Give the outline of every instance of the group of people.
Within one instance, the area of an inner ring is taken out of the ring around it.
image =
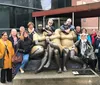
[[[90,35],[88,34],[86,29],[84,27],[82,30],[80,26],[76,26],[76,28],[71,24],[71,20],[70,18],[66,20],[66,21],[60,28],[56,29],[54,28],[53,23],[54,23],[52,19],[49,19],[47,24],[44,28],[41,23],[40,25],[39,23],[38,28],[34,29],[34,24],[31,22],[28,23],[28,27],[27,32],[24,27],[25,26],[21,26],[19,30],[21,32],[17,32],[17,30],[15,29],[11,29],[11,32],[8,38],[7,32],[3,32],[1,36],[0,43],[0,58],[4,57],[4,66],[1,70],[1,82],[4,83],[6,82],[6,78],[7,76],[7,81],[10,82],[12,81],[12,68],[16,68],[14,72],[16,73],[20,70],[21,73],[24,73],[24,69],[28,62],[30,62],[30,60],[36,59],[40,59],[41,61],[40,65],[39,66],[35,72],[36,73],[40,72],[43,68],[49,68],[49,66],[50,66],[53,56],[55,60],[58,67],[58,71],[56,72],[60,73],[63,71],[67,71],[68,69],[66,66],[68,61],[71,60],[75,61],[79,63],[83,66],[83,69],[89,67],[95,71],[97,61],[98,59],[98,68],[100,72],[100,33],[98,30],[97,34],[95,30],[91,30],[93,31],[92,35]],[[22,55],[22,62],[15,64],[12,63],[12,58],[16,52],[17,55]]]

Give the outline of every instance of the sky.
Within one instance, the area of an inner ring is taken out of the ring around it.
[[[47,10],[51,9],[51,0],[41,0],[41,5],[43,10]]]

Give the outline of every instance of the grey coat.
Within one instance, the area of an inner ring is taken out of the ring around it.
[[[97,58],[96,57],[93,51],[93,47],[91,43],[88,41],[86,41],[86,48],[85,52],[83,56],[86,58],[88,58],[88,57],[93,60]],[[75,47],[76,46],[78,50],[78,54],[81,55],[83,54],[81,54],[82,46],[82,42],[83,41],[79,40],[75,43]]]

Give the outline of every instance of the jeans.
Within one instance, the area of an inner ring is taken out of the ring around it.
[[[98,62],[98,69],[100,72],[100,56],[97,56]]]
[[[29,58],[29,54],[23,54],[23,60],[21,64],[21,67],[20,68],[24,69],[25,66],[28,62]]]

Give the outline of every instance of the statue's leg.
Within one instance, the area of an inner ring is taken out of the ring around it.
[[[62,72],[60,60],[60,54],[58,49],[54,49],[54,53],[55,55],[54,56],[57,64],[59,68],[58,71],[58,73],[61,73]]]
[[[66,64],[68,62],[69,58],[68,53],[69,55],[69,49],[65,48],[65,50],[64,48],[62,52],[63,58],[63,71],[67,71]]]
[[[41,61],[41,63],[39,67],[35,72],[36,73],[40,72],[42,68],[43,68],[45,63],[46,63],[48,54],[47,49],[45,49],[44,56]]]
[[[72,50],[70,52],[70,59],[79,63],[83,64],[84,63],[81,58],[80,58],[77,56],[75,56],[75,52],[76,51]]]
[[[48,47],[48,60],[46,64],[43,66],[46,68],[48,68],[50,65],[53,54],[53,50],[54,50],[49,44]]]
[[[43,57],[44,56],[40,56],[44,54],[44,48],[40,46],[36,46],[38,47],[33,47],[30,55],[30,60],[33,59],[38,59],[39,57],[39,59]]]
[[[70,59],[79,63],[82,64],[84,69],[87,67],[85,62],[80,58],[77,56],[75,56],[75,50],[71,50],[70,53]],[[80,55],[80,57],[81,57],[81,56]]]

